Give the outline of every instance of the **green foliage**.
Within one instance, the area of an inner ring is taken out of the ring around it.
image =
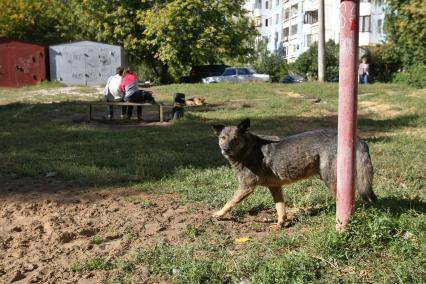
[[[421,63],[426,64],[426,6],[424,0],[390,0],[386,2],[388,8],[386,13],[385,30],[387,35],[387,39],[389,43],[394,45],[398,49],[398,53],[401,57],[401,61],[407,66]]]
[[[368,58],[369,65],[370,80],[373,81],[389,82],[389,81],[393,80],[393,75],[402,68],[401,56],[399,55],[399,51],[394,45],[390,44],[384,44],[377,46],[373,46],[365,48],[365,52],[364,56]]]
[[[132,59],[149,67],[161,82],[167,82],[179,77],[188,66],[200,64],[218,63],[228,58],[245,57],[253,51],[252,43],[257,32],[242,8],[243,1],[234,1],[230,0],[216,1],[208,5],[203,0],[145,1],[110,1],[106,0],[86,1],[70,0],[70,5],[76,12],[76,25],[83,28],[78,36],[121,45],[127,50]]]
[[[244,11],[241,7],[244,1],[216,1],[207,6],[204,0],[176,0],[165,3],[159,0],[153,9],[137,11],[138,24],[145,26],[144,33],[145,37],[144,44],[147,44],[150,49],[155,51],[155,58],[168,65],[182,66],[194,64],[215,63],[227,58],[232,58],[252,52],[251,42],[256,34],[254,26],[250,24],[249,19],[244,16]]]
[[[314,44],[305,52],[300,55],[292,65],[291,65],[295,72],[307,77],[309,79],[317,79],[318,73],[318,45]],[[339,60],[339,46],[329,39],[325,46],[325,57],[326,71],[325,78],[328,82],[332,80],[338,76]]]
[[[283,77],[288,74],[288,67],[287,62],[284,57],[277,53],[272,53],[267,50],[266,45],[262,42],[260,42],[257,48],[256,60],[252,63],[257,73],[269,74],[272,78],[272,82],[276,82]]]
[[[408,84],[417,88],[426,88],[426,65],[424,64],[417,64],[408,68],[408,76],[407,80]]]
[[[72,39],[72,31],[68,22],[71,12],[67,7],[65,1],[55,0],[26,1],[24,0],[13,1],[5,0],[0,0],[1,13],[0,20],[0,37],[16,39],[26,40],[42,44],[51,44],[61,42]]]
[[[393,78],[393,82],[400,83],[404,83],[412,86],[418,88],[426,88],[426,65],[422,64],[418,64],[405,68],[404,72],[399,72],[394,74]]]

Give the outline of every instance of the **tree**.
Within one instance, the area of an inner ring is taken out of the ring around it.
[[[388,9],[386,13],[385,27],[388,43],[393,46],[394,49],[398,49],[398,53],[402,56],[401,60],[408,66],[417,63],[421,63],[426,64],[426,5],[424,0],[387,0]]]
[[[257,51],[255,57],[256,57],[252,64],[256,71],[256,72],[261,73],[268,74],[272,77],[272,81],[278,81],[284,76],[288,74],[288,65],[286,60],[281,54],[277,53],[272,53],[267,50],[266,42],[260,41],[257,47]]]
[[[253,51],[252,43],[257,32],[249,19],[245,15],[245,11],[241,8],[244,1],[222,0],[211,1],[197,0],[182,0],[166,1],[162,0],[148,1],[135,1],[125,0],[121,1],[95,0],[73,0],[68,2],[77,16],[74,25],[84,28],[78,33],[80,38],[91,38],[110,43],[122,45],[132,58],[149,66],[157,73],[163,83],[169,79],[167,75],[171,72],[179,73],[181,69],[195,64],[218,63],[228,58],[233,58],[246,55]]]
[[[65,1],[55,0],[44,0],[34,1],[18,0],[14,1],[4,0],[0,0],[0,37],[18,39],[31,41],[42,44],[50,44],[71,39],[72,33],[67,22],[69,18],[70,12],[67,8]]]
[[[220,0],[215,1],[195,0],[176,0],[165,3],[160,2],[151,9],[137,11],[138,23],[145,27],[143,43],[154,51],[154,58],[162,62],[163,66],[173,66],[173,68],[180,68],[191,65],[222,62],[227,59],[248,55],[254,51],[253,46],[254,39],[257,33],[251,21],[245,16],[245,12],[242,8],[244,1]]]
[[[307,51],[301,54],[293,64],[292,66],[294,70],[304,76],[308,77],[308,79],[317,79],[318,69],[318,48],[317,44],[313,44]],[[338,77],[339,59],[339,46],[329,39],[325,46],[325,62],[327,62],[325,73],[325,78],[328,82]]]

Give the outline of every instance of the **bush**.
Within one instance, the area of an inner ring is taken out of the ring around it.
[[[260,43],[257,49],[257,54],[256,58],[252,63],[253,67],[255,68],[256,72],[270,75],[273,82],[277,82],[283,77],[288,74],[288,66],[287,62],[281,54],[277,53],[272,53],[268,51],[264,43]]]
[[[418,64],[413,66],[408,69],[408,84],[417,88],[426,88],[426,65],[422,64]]]
[[[411,86],[418,88],[426,88],[426,65],[422,64],[418,64],[410,67],[408,67],[406,71],[396,73],[393,75],[392,82],[397,83],[405,83]]]
[[[300,55],[297,59],[292,66],[295,72],[301,74],[309,79],[317,79],[318,75],[318,45],[314,44],[305,52]],[[339,46],[334,41],[330,40],[326,43],[325,50],[325,54],[326,70],[325,79],[328,81],[332,81],[338,77],[339,69]]]
[[[367,58],[370,65],[370,80],[373,81],[388,82],[392,81],[395,73],[402,68],[401,56],[398,49],[394,45],[388,44],[384,44],[384,45],[368,47],[364,48],[364,53],[362,56]]]

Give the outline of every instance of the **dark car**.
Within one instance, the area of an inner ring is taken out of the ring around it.
[[[230,66],[224,65],[201,65],[199,66],[193,66],[191,69],[190,74],[191,75],[182,77],[181,80],[182,83],[200,83],[203,78],[222,75],[225,69],[226,68]]]
[[[280,81],[282,83],[300,83],[305,81],[303,77],[296,75],[287,75],[283,77]]]

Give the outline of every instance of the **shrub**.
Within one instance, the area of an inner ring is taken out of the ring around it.
[[[408,84],[417,88],[426,88],[426,65],[422,64],[418,64],[413,66],[408,69]]]
[[[372,81],[389,82],[393,79],[393,75],[402,67],[401,57],[398,49],[394,45],[388,44],[383,45],[368,47],[364,48],[364,52],[363,57],[367,57],[370,65],[370,80]]]
[[[408,67],[406,71],[396,73],[393,75],[392,82],[397,83],[405,83],[411,86],[418,88],[426,88],[426,65],[422,64],[419,64]]]
[[[317,44],[314,44],[305,52],[300,55],[294,63],[292,67],[296,73],[299,73],[308,78],[317,79],[318,71],[318,48]],[[328,81],[332,81],[338,77],[339,61],[339,45],[330,40],[326,43],[325,50],[325,54],[326,70],[325,79]]]
[[[257,48],[257,55],[252,63],[253,67],[255,68],[256,72],[270,75],[272,77],[272,81],[276,82],[283,77],[288,74],[288,67],[287,62],[281,54],[277,53],[272,53],[267,50],[265,43],[261,42]]]

